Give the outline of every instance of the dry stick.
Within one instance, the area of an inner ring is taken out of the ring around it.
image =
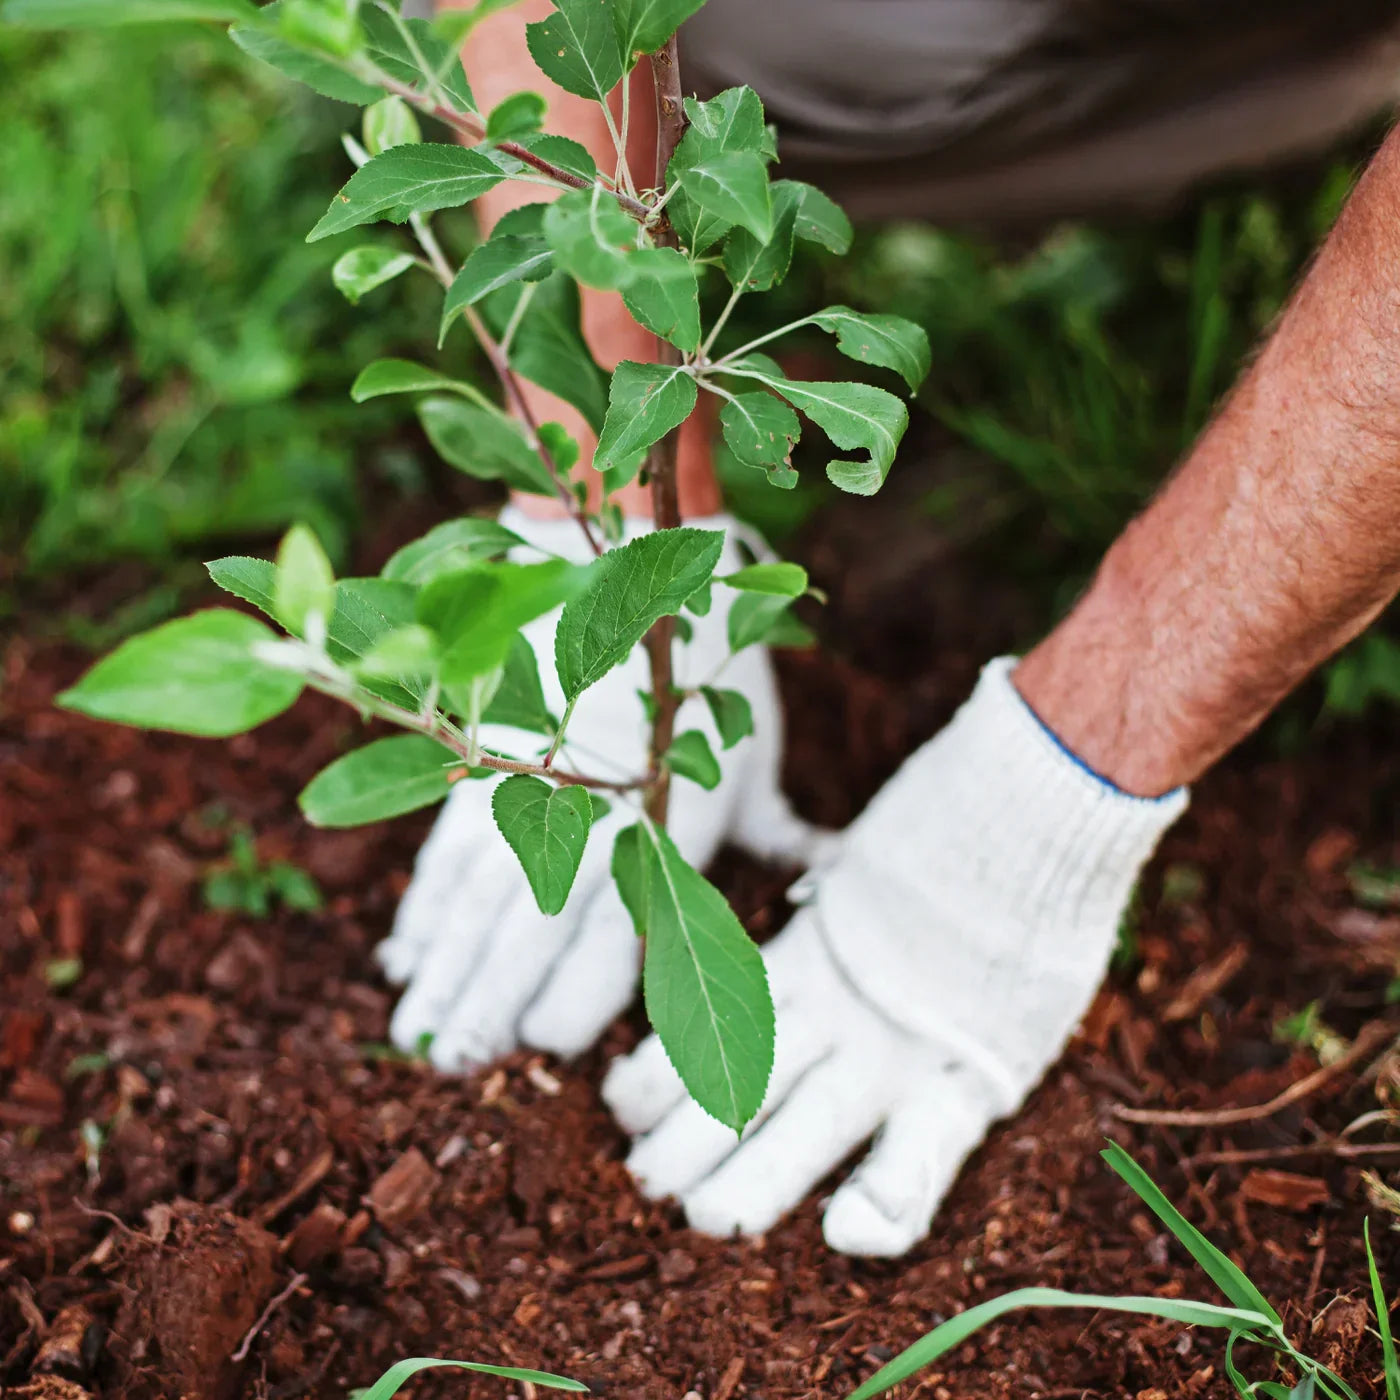
[[[655,711],[651,739],[651,765],[656,776],[645,801],[647,815],[659,826],[666,825],[669,795],[669,773],[660,762],[672,743],[681,697],[675,688],[673,666],[674,616],[659,618],[646,636]],[[664,189],[670,160],[685,131],[686,121],[681,91],[677,40],[674,35],[663,48],[649,56],[657,111],[656,188]],[[680,427],[675,428],[653,447],[648,457],[654,524],[658,530],[677,528],[681,523],[677,469]],[[668,218],[654,229],[655,242],[661,246],[676,248],[679,241]],[[681,352],[668,341],[658,338],[659,362],[670,365],[681,364]]]
[[[1308,1075],[1265,1103],[1246,1107],[1217,1110],[1165,1110],[1135,1109],[1120,1105],[1114,1107],[1114,1115],[1124,1121],[1141,1124],[1181,1127],[1208,1127],[1237,1125],[1270,1117],[1313,1093],[1329,1080],[1367,1057],[1385,1040],[1396,1038],[1397,1028],[1394,1022],[1377,1021],[1364,1027],[1348,1050],[1335,1061]]]
[[[286,1287],[271,1300],[245,1336],[237,1349],[230,1357],[231,1362],[241,1362],[246,1358],[253,1343],[279,1307],[291,1297],[299,1287],[308,1281],[308,1274],[296,1273]]]

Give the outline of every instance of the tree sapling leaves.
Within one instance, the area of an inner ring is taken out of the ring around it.
[[[353,667],[356,677],[374,680],[397,680],[408,678],[417,690],[437,669],[438,647],[436,634],[417,623],[410,623],[384,634]]]
[[[639,323],[684,351],[693,352],[699,348],[701,337],[698,278],[694,267],[682,253],[672,247],[639,250],[630,256],[631,278],[622,291],[624,303]]]
[[[682,182],[668,207],[672,220],[692,254],[704,251],[737,223],[750,228],[749,218],[736,218],[708,208],[692,194],[692,186],[730,208],[738,207],[757,216],[752,232],[765,245],[772,234],[772,207],[767,185],[766,163],[776,157],[776,148],[765,124],[762,103],[751,88],[732,88],[703,103],[689,98],[684,102],[689,125],[668,166],[668,183]],[[705,162],[720,162],[707,176],[687,182],[687,176]],[[751,157],[727,168],[721,157],[732,154]],[[764,186],[760,195],[755,160]]]
[[[59,705],[106,721],[207,737],[226,737],[244,732],[286,710],[300,695],[304,682],[299,674],[263,661],[254,653],[258,645],[275,641],[274,633],[257,619],[227,609],[211,609],[170,621],[152,630],[132,637],[89,669],[77,683],[56,698]]]
[[[503,666],[513,639],[522,626],[556,607],[580,589],[590,570],[557,559],[538,564],[481,565],[437,576],[422,589],[417,598],[416,620],[431,628],[440,638],[440,679],[450,695],[476,678]]]
[[[473,305],[495,291],[514,282],[536,283],[548,276],[554,269],[554,252],[544,237],[537,233],[501,233],[498,229],[487,241],[479,245],[467,258],[446,293],[440,325],[439,346],[443,343],[452,320],[466,307]]]
[[[686,527],[647,534],[607,553],[591,567],[588,585],[564,609],[555,636],[556,669],[566,697],[571,701],[625,659],[658,618],[675,613],[711,576],[723,549],[724,533]]]
[[[543,219],[543,235],[556,256],[558,266],[585,285],[606,290],[616,290],[625,287],[636,274],[630,259],[637,248],[638,226],[599,185],[589,190],[572,191],[549,205]]]
[[[297,799],[306,819],[316,827],[337,828],[357,826],[410,812],[443,800],[450,790],[449,773],[462,767],[462,760],[436,741],[425,736],[406,734],[376,740],[339,758],[313,778]]]
[[[399,96],[392,94],[365,108],[362,121],[362,133],[365,149],[372,157],[396,146],[421,143],[421,132],[414,110]]]
[[[614,15],[621,45],[629,64],[633,55],[653,52],[663,47],[687,19],[701,8],[706,0],[614,0]]]
[[[701,691],[719,732],[723,748],[727,750],[733,747],[741,740],[754,732],[752,709],[749,701],[742,692],[706,686]]]
[[[489,518],[470,516],[441,523],[391,556],[381,571],[382,578],[420,585],[427,583],[437,575],[503,556],[511,548],[525,543],[517,534]]]
[[[775,185],[775,194],[784,187],[793,187],[798,195],[798,205],[794,231],[798,238],[821,245],[834,254],[843,255],[849,252],[854,235],[850,220],[839,206],[821,191],[812,185],[796,181],[782,181]]]
[[[360,372],[351,386],[350,395],[354,402],[364,402],[372,398],[403,393],[445,391],[463,394],[472,398],[480,397],[474,387],[444,375],[433,369],[405,359],[387,358],[371,362]]]
[[[436,394],[419,402],[417,413],[432,446],[446,462],[469,475],[484,480],[500,480],[516,490],[551,496],[556,494],[556,485],[537,453],[529,444],[523,426],[494,408],[485,408]]]
[[[539,133],[533,135],[516,138],[516,144],[565,171],[591,184],[598,179],[598,169],[595,161],[585,146],[569,138],[551,133]]]
[[[704,733],[700,730],[694,729],[678,734],[662,758],[663,764],[672,772],[693,781],[706,790],[712,790],[718,786],[722,776],[719,764]]]
[[[811,643],[811,631],[790,613],[791,598],[765,593],[745,592],[732,604],[727,619],[727,632],[731,651],[737,652],[757,643],[766,643],[772,646],[805,646]]]
[[[258,12],[249,0],[5,0],[0,6],[0,22],[17,27],[39,29],[87,28],[180,20],[230,22],[256,19]]]
[[[607,378],[596,363],[583,338],[580,323],[580,303],[578,285],[563,272],[557,272],[532,287],[508,286],[487,297],[482,304],[483,316],[498,337],[512,320],[521,296],[530,296],[529,304],[517,322],[509,353],[510,366],[525,378],[575,406],[596,433],[601,429],[607,402]]]
[[[761,240],[746,228],[735,228],[726,240],[723,253],[723,266],[731,285],[749,292],[767,291],[785,278],[790,267],[794,245],[796,220],[801,197],[791,182],[779,182],[771,187],[773,210],[773,230],[770,239]]]
[[[332,267],[332,282],[352,305],[356,305],[366,293],[394,279],[413,266],[417,260],[413,255],[400,251],[372,245],[362,245],[342,255]]]
[[[764,246],[774,237],[774,218],[766,160],[755,151],[720,151],[684,170],[680,176],[680,186],[696,211],[696,224],[723,230],[736,226],[746,229]]]
[[[624,74],[624,56],[614,16],[614,0],[556,0],[556,12],[544,20],[527,25],[527,46],[536,66],[560,87],[576,95],[603,102]]]
[[[214,583],[224,590],[256,606],[269,618],[276,620],[275,604],[276,568],[270,561],[244,556],[231,556],[207,562],[205,567]]]
[[[515,140],[532,135],[539,131],[548,107],[543,96],[533,91],[520,91],[506,98],[491,111],[487,118],[486,139],[492,142]]]
[[[492,697],[482,715],[482,723],[497,724],[552,736],[559,724],[547,707],[539,674],[537,658],[534,649],[520,633],[511,640],[503,667],[501,678]]]
[[[927,333],[919,325],[905,318],[893,315],[860,313],[840,305],[827,308],[809,318],[811,322],[837,335],[837,349],[856,360],[894,370],[905,380],[912,395],[930,372],[931,354]]]
[[[385,96],[382,88],[356,77],[334,59],[290,41],[269,21],[275,20],[281,4],[276,3],[263,7],[259,22],[236,24],[229,32],[234,43],[252,57],[274,68],[285,76],[310,88],[319,95],[360,106],[366,106]],[[131,5],[128,0],[102,0],[114,8],[118,5],[129,11],[140,10],[142,5]],[[54,5],[54,0],[36,0],[39,4]],[[146,5],[151,6],[166,0],[146,0]],[[57,8],[61,8],[65,0],[58,0]],[[2,13],[8,18],[9,8]]]
[[[459,46],[448,43],[429,21],[417,17],[395,18],[378,5],[365,3],[359,7],[359,16],[367,38],[366,55],[392,77],[432,99],[462,112],[477,113],[476,104],[461,63]]]
[[[872,495],[883,485],[908,422],[908,410],[903,401],[886,391],[864,383],[835,381],[809,382],[791,380],[771,370],[771,362],[752,355],[725,367],[725,372],[759,380],[785,397],[794,407],[817,423],[838,448],[863,449],[869,452],[868,460],[834,460],[828,463],[827,474],[835,485],[854,494]]]
[[[650,842],[642,824],[638,823],[623,829],[616,837],[610,864],[610,872],[638,937],[645,937],[649,898],[648,888],[651,852]]]
[[[496,824],[520,862],[542,914],[555,915],[563,911],[579,868],[593,817],[588,791],[577,784],[557,787],[540,778],[528,775],[513,775],[497,785],[492,796],[492,809]]]
[[[649,845],[644,992],[649,1018],[684,1085],[700,1106],[724,1124],[739,1132],[755,1116],[764,1098],[773,1064],[775,1014],[761,955],[719,891],[685,861],[665,831],[651,826],[644,830]]]
[[[289,632],[297,636],[306,636],[312,616],[319,617],[321,627],[326,627],[333,607],[335,583],[333,570],[319,542],[309,528],[299,524],[293,526],[282,539],[277,556],[274,605],[276,615]]]
[[[481,150],[445,143],[396,146],[376,156],[357,171],[334,198],[328,210],[307,237],[308,243],[381,218],[402,223],[411,212],[426,212],[466,204],[504,180],[504,172]]]
[[[792,599],[803,595],[808,589],[808,574],[802,566],[785,561],[754,564],[727,575],[717,577],[715,581],[740,590]]]
[[[790,472],[791,453],[800,436],[801,428],[797,415],[786,402],[772,394],[760,390],[732,396],[724,402],[720,412],[720,426],[726,444],[742,464],[770,472]]]
[[[698,396],[695,380],[683,367],[624,361],[615,370],[610,384],[608,410],[593,458],[593,465],[601,471],[635,464],[651,445],[685,421],[694,409]]]

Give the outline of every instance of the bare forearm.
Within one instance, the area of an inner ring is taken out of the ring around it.
[[[1151,795],[1192,780],[1254,727],[1303,676],[1362,629],[1400,588],[1400,140],[1393,134],[1381,149],[1268,345],[1176,476],[1110,550],[1092,586],[1075,610],[1018,668],[1015,684],[1043,720],[1091,766],[1128,791]]]

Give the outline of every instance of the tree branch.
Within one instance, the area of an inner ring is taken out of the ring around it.
[[[654,710],[651,739],[651,766],[656,776],[645,798],[647,815],[659,825],[665,825],[669,800],[669,774],[661,762],[674,739],[675,719],[682,699],[674,684],[673,648],[676,620],[669,615],[658,620],[648,633],[645,642],[650,664]],[[669,162],[685,131],[686,122],[681,90],[677,39],[673,36],[665,46],[649,57],[656,98],[657,127],[656,188],[664,190]],[[674,429],[653,447],[648,458],[654,525],[659,531],[681,525],[677,468],[680,428]],[[656,225],[653,235],[658,246],[677,247],[678,239],[668,219]],[[658,337],[659,362],[676,366],[682,359],[676,347]]]

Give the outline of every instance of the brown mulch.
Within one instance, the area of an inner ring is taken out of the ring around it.
[[[295,792],[358,737],[357,720],[314,696],[256,734],[217,744],[98,725],[50,706],[86,661],[74,648],[13,638],[4,651],[0,751],[0,1394],[49,1396],[342,1397],[406,1354],[449,1356],[559,1370],[610,1396],[716,1400],[836,1399],[943,1316],[1023,1284],[1215,1299],[1210,1283],[1096,1157],[1106,1135],[1131,1148],[1190,1217],[1246,1266],[1293,1330],[1365,1395],[1378,1394],[1379,1352],[1366,1324],[1361,1222],[1368,1209],[1389,1279],[1400,1265],[1383,1212],[1368,1204],[1363,1168],[1388,1177],[1400,1156],[1287,1155],[1382,1105],[1375,1077],[1353,1069],[1267,1119],[1224,1129],[1123,1124],[1114,1106],[1206,1108],[1262,1103],[1318,1067],[1312,1054],[1276,1042],[1275,1021],[1317,999],[1328,1024],[1347,1036],[1381,1015],[1400,945],[1400,920],[1357,907],[1344,876],[1350,862],[1399,863],[1400,749],[1384,729],[1350,725],[1315,737],[1303,757],[1282,759],[1261,739],[1205,782],[1143,884],[1134,967],[1113,977],[1074,1045],[1019,1117],[997,1130],[963,1173],[926,1244],[898,1263],[846,1260],[823,1248],[817,1196],[760,1241],[720,1242],[689,1233],[676,1209],[638,1198],[621,1163],[625,1145],[596,1096],[602,1065],[643,1030],[635,1014],[577,1065],[524,1054],[467,1083],[384,1053],[392,993],[375,973],[370,951],[385,932],[431,814],[352,832],[313,832],[297,816]],[[846,822],[908,750],[942,723],[986,657],[1025,627],[1012,595],[955,570],[929,530],[887,509],[854,528],[848,511],[814,529],[801,552],[833,600],[824,624],[832,650],[782,660],[790,732],[788,786],[808,817]],[[1002,1320],[903,1391],[934,1398],[1228,1396],[1218,1337],[1118,1315],[1039,1313]],[[326,892],[324,911],[256,917],[207,909],[201,880],[224,857],[230,821],[253,829],[261,856],[305,867]],[[716,873],[756,935],[780,927],[789,875],[725,853]],[[456,1372],[415,1380],[412,1394],[485,1396],[519,1388]],[[1354,1140],[1385,1143],[1381,1126]]]

